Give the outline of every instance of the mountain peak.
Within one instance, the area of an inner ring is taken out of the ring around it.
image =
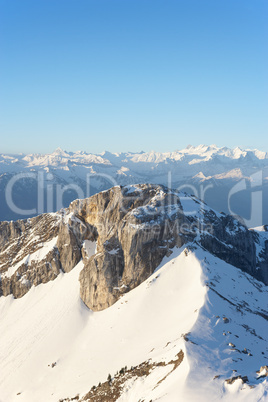
[[[268,253],[265,244],[267,236],[263,229],[251,231],[234,218],[214,211],[196,197],[157,185],[138,184],[124,187],[117,186],[86,199],[73,201],[68,208],[53,214],[45,214],[23,221],[0,223],[0,313],[1,321],[0,342],[2,346],[0,364],[1,377],[0,388],[1,399],[7,402],[18,400],[46,402],[71,401],[133,401],[149,400],[182,401],[234,400],[241,401],[264,400],[267,395],[267,368],[268,344],[265,329],[267,321],[266,305],[268,287],[255,278],[267,272]]]
[[[68,153],[61,148],[62,147],[57,147],[55,151],[52,153],[53,155],[68,156]]]

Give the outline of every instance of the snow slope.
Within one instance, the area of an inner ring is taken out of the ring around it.
[[[78,276],[82,266],[82,261],[68,274],[61,274],[53,281],[31,289],[23,298],[14,300],[11,296],[0,298],[1,329],[0,334],[0,401],[48,402],[87,393],[93,385],[106,381],[109,372],[112,376],[123,367],[135,366],[147,361],[166,364],[155,366],[146,377],[133,377],[124,384],[119,401],[207,401],[220,400],[267,401],[268,384],[266,379],[257,380],[256,371],[266,364],[268,355],[267,326],[264,310],[267,306],[267,287],[246,274],[198,248],[190,248],[175,249],[170,257],[164,259],[161,265],[152,276],[109,308],[100,312],[90,312],[80,300]],[[224,380],[233,376],[233,370],[237,370],[234,375],[248,375],[249,385],[243,384],[238,380],[227,386]],[[171,362],[182,349],[184,355],[183,362],[173,371]],[[245,347],[248,353],[242,353]]]

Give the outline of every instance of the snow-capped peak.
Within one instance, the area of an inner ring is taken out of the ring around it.
[[[70,156],[69,155],[67,152],[63,150],[59,147],[52,153],[52,155],[56,155],[66,157]]]

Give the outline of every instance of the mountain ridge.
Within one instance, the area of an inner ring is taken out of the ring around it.
[[[34,216],[46,212],[55,212],[63,207],[67,207],[71,201],[77,198],[86,198],[99,192],[117,185],[125,185],[146,182],[165,185],[171,188],[175,188],[192,193],[205,201],[218,211],[231,212],[242,217],[249,227],[265,224],[268,220],[268,212],[262,206],[262,216],[247,218],[252,215],[250,206],[254,191],[262,191],[263,202],[268,199],[268,154],[257,150],[243,150],[239,148],[232,149],[221,147],[201,145],[197,147],[190,146],[180,151],[164,152],[117,153],[105,152],[98,154],[87,153],[83,151],[69,152],[58,149],[50,154],[8,155],[0,154],[0,220],[16,220]],[[240,184],[233,195],[232,191],[239,182]]]
[[[48,402],[69,402],[75,400],[82,402],[111,402],[160,401],[164,402],[222,400],[229,402],[235,399],[240,402],[265,401],[268,394],[268,343],[267,336],[268,308],[267,303],[268,285],[268,238],[267,225],[250,230],[237,219],[213,210],[197,198],[160,185],[138,184],[111,188],[86,199],[73,201],[67,209],[15,222],[0,222],[0,266],[1,276],[0,313],[1,321],[0,342],[2,346],[0,364],[0,400],[4,402]]]
[[[85,266],[80,275],[81,297],[87,306],[94,310],[101,310],[110,306],[124,293],[136,287],[150,276],[161,262],[164,257],[169,255],[175,246],[180,247],[190,242],[194,242],[221,259],[249,273],[268,285],[268,239],[265,232],[250,230],[236,219],[230,216],[216,212],[194,196],[172,190],[160,185],[145,184],[141,185],[117,186],[86,199],[73,201],[68,208],[57,213],[45,214],[22,221],[0,223],[0,248],[1,266],[0,295],[12,294],[16,297],[22,297],[33,286],[53,280],[62,272],[70,272],[82,258]],[[87,242],[97,242],[97,252],[89,260],[87,256]],[[44,249],[41,258],[39,249]]]
[[[240,402],[265,401],[268,393],[265,365],[268,357],[268,345],[264,329],[268,325],[262,313],[267,303],[267,287],[247,274],[199,248],[193,250],[183,247],[173,251],[147,280],[123,296],[109,308],[97,313],[88,310],[79,298],[79,273],[83,268],[82,260],[68,275],[61,273],[55,280],[31,289],[22,299],[13,299],[11,295],[0,299],[1,325],[0,341],[5,346],[0,363],[2,375],[0,379],[0,399],[6,402],[13,402],[19,398],[23,401],[58,402],[75,400],[92,402],[117,400],[123,402],[142,400],[146,402],[159,400],[163,402],[222,400],[229,402],[235,400]],[[177,364],[177,355],[183,357]]]
[[[261,151],[257,149],[243,149],[239,147],[232,148],[224,147],[218,147],[215,145],[207,145],[201,144],[198,146],[192,146],[190,145],[183,149],[169,152],[147,151],[149,152],[124,152],[116,153],[105,151],[96,154],[83,151],[68,152],[58,147],[54,152],[45,154],[40,153],[18,154],[0,154],[1,162],[20,163],[30,163],[38,165],[38,159],[41,164],[48,162],[47,158],[59,157],[76,160],[84,158],[84,161],[99,163],[105,163],[109,162],[109,158],[116,158],[120,161],[127,158],[133,162],[162,162],[168,159],[177,161],[187,155],[195,155],[203,158],[203,160],[209,160],[210,157],[221,156],[232,159],[255,157],[256,159],[263,160],[268,159],[268,152]]]

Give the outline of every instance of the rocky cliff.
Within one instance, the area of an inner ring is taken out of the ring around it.
[[[172,248],[188,243],[193,247],[197,243],[214,255],[252,275],[268,284],[268,242],[258,233],[248,229],[233,217],[217,213],[202,202],[194,197],[172,191],[163,186],[144,184],[122,187],[118,186],[85,199],[72,202],[69,207],[57,213],[41,215],[37,217],[21,221],[0,223],[0,270],[1,274],[0,295],[6,296],[12,294],[16,297],[21,297],[33,286],[53,280],[61,272],[69,272],[82,258],[84,263],[80,276],[80,295],[85,304],[93,310],[100,310],[109,307],[124,293],[134,288],[150,276],[159,265],[165,256],[170,255]],[[87,252],[86,241],[96,242],[96,251],[92,254]]]

